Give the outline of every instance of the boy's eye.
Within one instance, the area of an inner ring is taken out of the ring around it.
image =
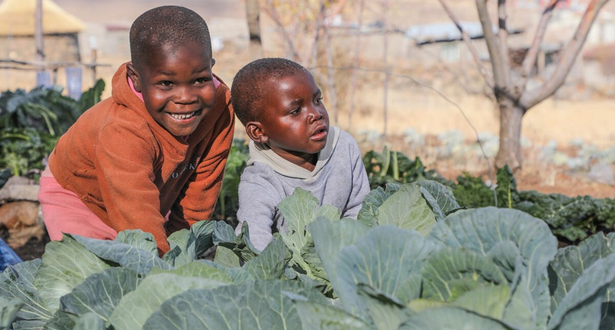
[[[161,81],[159,84],[165,87],[170,87],[173,83],[170,81]]]
[[[315,104],[320,105],[322,103],[323,97],[321,96],[317,98],[316,97]]]
[[[197,78],[195,81],[196,84],[202,84],[207,82],[207,79],[203,78]]]
[[[297,108],[290,111],[291,116],[292,115],[296,115],[300,113],[301,112],[301,108]]]

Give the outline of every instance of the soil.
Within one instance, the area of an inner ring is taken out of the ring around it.
[[[48,235],[44,235],[40,240],[33,236],[26,244],[22,246],[17,248],[13,248],[16,254],[24,261],[31,260],[39,258],[43,255],[46,245],[50,240]],[[7,230],[3,227],[0,227],[0,237],[6,241],[9,235]]]

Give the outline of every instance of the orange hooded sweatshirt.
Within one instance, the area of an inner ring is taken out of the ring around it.
[[[62,187],[73,192],[106,224],[117,231],[129,229],[139,229],[153,234],[161,254],[171,249],[166,239],[173,232],[190,226],[200,220],[210,219],[220,192],[225,166],[233,136],[234,116],[230,101],[230,89],[218,78],[220,84],[216,89],[215,106],[186,141],[169,133],[150,116],[142,101],[132,90],[127,81],[126,64],[118,69],[112,80],[112,97],[104,100],[82,114],[75,124],[60,138],[49,160],[49,168],[57,181]],[[168,221],[164,218],[170,210]]]

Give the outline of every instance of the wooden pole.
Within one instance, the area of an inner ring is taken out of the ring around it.
[[[36,0],[35,17],[35,45],[36,49],[35,60],[37,70],[36,79],[36,86],[46,86],[51,84],[50,73],[46,71],[45,55],[44,50],[43,21],[43,8],[42,0]]]
[[[96,37],[92,36],[90,39],[91,55],[91,68],[93,82],[92,80],[92,86],[95,86],[97,81],[97,41]]]
[[[37,62],[40,62],[40,68],[43,69],[44,67],[45,55],[44,50],[43,27],[42,29],[43,21],[43,7],[42,0],[36,0],[35,25],[35,32],[36,54],[36,58]]]

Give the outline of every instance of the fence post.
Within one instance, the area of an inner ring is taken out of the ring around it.
[[[77,100],[81,97],[82,91],[82,71],[81,67],[65,67],[66,75],[66,86],[68,94],[73,99]]]

